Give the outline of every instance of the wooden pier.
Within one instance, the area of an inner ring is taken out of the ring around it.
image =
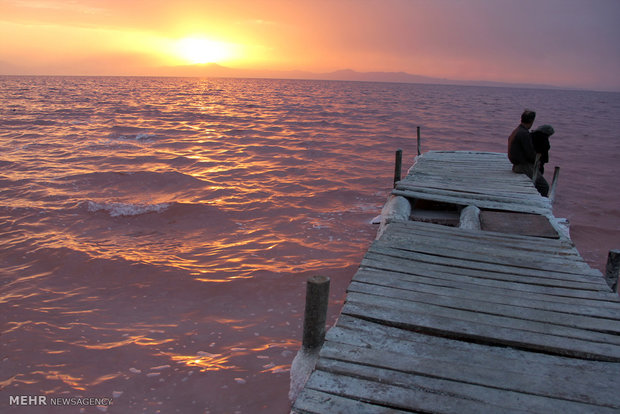
[[[340,317],[327,334],[315,369],[293,405],[292,413],[556,413],[620,413],[620,302],[599,271],[589,268],[553,215],[549,200],[540,196],[527,176],[513,173],[505,154],[468,152],[430,152],[420,155],[409,174],[397,183],[392,194],[406,198],[411,206],[410,219],[385,222],[381,235],[370,247],[350,285]],[[457,226],[460,210],[471,205],[480,208],[481,229],[468,229]]]

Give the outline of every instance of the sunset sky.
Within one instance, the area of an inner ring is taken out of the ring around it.
[[[549,84],[559,86],[620,91],[620,0],[254,0],[200,1],[174,0],[0,0],[0,74],[134,75],[175,74],[174,68],[160,68],[201,63],[215,63],[232,68],[269,70],[327,72],[342,69],[361,71],[400,71],[439,78]]]

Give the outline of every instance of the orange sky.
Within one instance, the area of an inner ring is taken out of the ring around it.
[[[174,74],[174,70],[157,68],[213,61],[228,67],[241,68],[327,72],[346,68],[361,71],[401,71],[440,78],[552,84],[562,86],[610,90],[620,90],[620,1],[614,0],[265,0],[258,1],[117,0],[0,0],[0,74],[50,74],[125,75]]]

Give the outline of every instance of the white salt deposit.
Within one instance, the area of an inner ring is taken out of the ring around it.
[[[383,216],[379,215],[375,217],[370,221],[370,224],[380,224],[381,222],[382,217]]]
[[[465,207],[461,212],[460,217],[459,227],[463,229],[477,230],[481,230],[480,217],[480,209],[473,205]]]
[[[318,359],[320,349],[309,350],[303,347],[302,347],[295,357],[292,363],[290,373],[290,378],[289,401],[294,402],[304,386],[313,370]]]
[[[386,227],[390,222],[397,221],[408,221],[411,214],[411,204],[405,197],[390,195],[381,212],[381,220],[379,229],[377,233],[377,239],[382,235]]]
[[[568,218],[555,218],[553,222],[555,228],[563,235],[568,238],[570,238],[570,222]]]

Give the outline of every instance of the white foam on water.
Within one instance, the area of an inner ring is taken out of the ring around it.
[[[199,351],[198,350],[197,355],[200,356],[211,358],[219,357],[221,355],[217,354],[214,354],[203,351]]]
[[[154,134],[144,133],[140,133],[135,136],[136,141],[137,140],[140,141],[147,140],[155,136]]]
[[[99,203],[91,201],[87,201],[88,212],[95,212],[103,210],[108,212],[111,217],[126,216],[134,216],[153,212],[160,213],[166,210],[170,205],[170,203],[146,204],[118,203],[119,202],[103,203]]]

